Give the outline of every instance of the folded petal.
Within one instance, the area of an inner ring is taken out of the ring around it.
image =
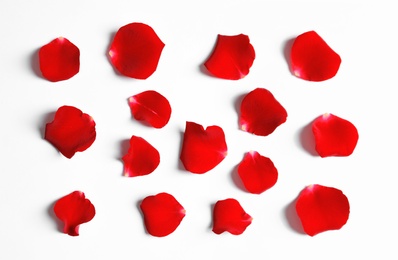
[[[39,57],[40,69],[43,77],[50,81],[55,82],[69,79],[79,72],[80,64],[80,52],[78,48],[72,43],[67,39],[63,37],[58,37],[49,43],[41,47],[39,51]]]
[[[56,111],[54,120],[46,125],[44,138],[57,148],[65,157],[70,158],[77,152],[82,152],[91,146],[96,137],[95,123],[92,117],[78,109],[72,106],[62,106]]]
[[[156,71],[161,54],[165,44],[160,39],[151,26],[141,23],[130,23],[120,28],[115,35],[109,51],[110,60],[114,66],[121,74],[132,78],[141,79],[145,79],[152,75]]]
[[[204,65],[210,73],[217,77],[225,79],[236,80],[243,78],[248,74],[255,58],[255,52],[253,47],[251,44],[248,36],[243,34],[231,36],[218,35],[216,45],[214,50]]]
[[[308,235],[312,236],[325,231],[342,229],[341,228],[345,225],[348,220],[350,209],[349,202],[346,196],[342,192],[341,190],[334,188],[315,184],[306,187],[300,194],[296,202],[296,210],[305,231]]]
[[[186,170],[187,170],[193,173],[201,174],[207,172],[217,166],[227,155],[227,147],[223,130],[218,126],[210,126],[204,129],[203,126],[192,122],[186,122],[186,126],[180,158]]]
[[[250,133],[261,136],[266,136],[270,134],[280,125],[286,121],[287,117],[287,113],[283,106],[277,101],[271,92],[263,88],[257,88],[245,96],[242,101],[240,109],[240,121],[241,129]]]

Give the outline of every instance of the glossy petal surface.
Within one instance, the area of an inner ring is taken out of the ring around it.
[[[45,134],[44,138],[57,148],[65,157],[72,158],[76,152],[80,152],[85,150],[91,146],[96,137],[95,123],[92,117],[78,109],[72,106],[61,106],[55,114],[54,120],[46,125]]]
[[[250,193],[259,194],[274,186],[277,181],[278,177],[278,172],[272,161],[268,158],[261,155],[257,151],[252,151],[247,153],[242,161],[238,167],[238,173],[245,187]]]
[[[148,196],[141,202],[140,207],[144,216],[144,221],[147,232],[150,234],[157,237],[163,237],[168,235],[175,231],[180,224],[182,220],[185,216],[185,210],[179,202],[171,195],[167,193],[160,193],[153,196]]]
[[[252,221],[252,217],[244,211],[239,202],[235,199],[229,198],[229,199],[217,201],[214,207],[213,212],[213,233],[220,234],[224,232],[228,232],[234,235],[238,235],[242,234],[251,223]]]
[[[186,122],[186,126],[180,158],[186,170],[195,173],[201,174],[207,172],[217,166],[227,155],[227,147],[224,132],[219,126],[210,126],[204,129],[203,126],[192,122]]]
[[[122,159],[124,163],[124,176],[131,177],[141,176],[149,174],[153,172],[158,166],[160,162],[160,156],[158,151],[154,147],[141,137],[132,136],[130,140],[130,146],[126,155],[124,155]]]
[[[348,156],[352,154],[355,148],[358,141],[359,136],[356,127],[350,122],[332,114],[327,113],[315,119],[312,125],[312,130],[314,134],[315,140],[315,148],[318,153],[321,157],[338,156]]]
[[[341,190],[334,188],[315,184],[306,187],[300,194],[296,203],[296,210],[305,231],[308,235],[313,236],[324,231],[337,230],[343,227],[346,223],[348,219],[350,210],[349,202],[346,196],[342,192]]]
[[[141,23],[130,23],[120,28],[115,35],[109,51],[109,55],[112,63],[117,70],[123,75],[133,78],[140,79],[145,79],[152,75],[156,71],[161,54],[165,44],[160,39],[151,26]]]
[[[242,101],[240,109],[240,121],[241,129],[250,133],[261,136],[266,136],[270,134],[280,125],[286,121],[287,117],[287,113],[283,106],[277,101],[271,92],[265,89],[261,88],[257,88],[245,96]]]
[[[80,191],[75,191],[61,198],[55,203],[54,208],[54,212],[57,217],[64,223],[64,233],[65,233],[71,236],[79,236],[79,225],[88,222],[94,218],[95,214],[95,209],[93,204],[89,200],[85,198],[85,194]]]
[[[293,43],[291,51],[291,68],[294,75],[305,80],[312,81],[322,81],[327,80],[335,76],[339,69],[341,62],[340,56],[314,31],[309,31],[298,36]]]
[[[130,97],[128,101],[132,114],[136,120],[143,121],[155,128],[161,128],[165,126],[168,122],[170,118],[171,114],[171,107],[168,100],[158,92],[150,90],[151,91],[146,91]]]
[[[40,70],[44,78],[50,81],[55,82],[69,79],[79,72],[80,64],[80,52],[78,48],[72,43],[67,39],[63,37],[60,37],[55,39],[49,43],[41,47],[39,51],[39,56]]]
[[[250,69],[252,65],[255,58],[255,52],[253,47],[251,44],[248,36],[243,34],[238,34],[240,35],[230,36],[218,35],[218,36],[215,48],[211,55],[208,59],[204,64],[204,65],[210,73],[219,78],[234,80],[240,79],[248,75]]]

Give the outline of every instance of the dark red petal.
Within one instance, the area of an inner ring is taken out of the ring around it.
[[[160,162],[160,156],[158,151],[154,147],[141,137],[132,136],[130,140],[130,146],[128,151],[126,155],[124,155],[122,159],[124,163],[124,176],[131,177],[141,176],[149,174],[153,172],[158,166]]]
[[[216,167],[227,155],[227,147],[223,130],[217,126],[210,126],[204,129],[203,126],[192,122],[186,122],[186,126],[180,158],[186,170],[195,173],[202,174]]]
[[[141,79],[145,79],[152,75],[157,68],[161,53],[165,45],[160,39],[152,28],[152,27],[142,23],[130,23],[120,28],[116,33],[110,48],[109,54],[111,61],[114,66],[121,74],[132,78]]]
[[[240,35],[230,36],[218,35],[218,36],[215,48],[211,55],[208,59],[204,64],[204,65],[210,73],[217,77],[225,79],[237,80],[243,78],[248,74],[251,67],[255,58],[255,52],[253,47],[250,43],[249,36],[242,34],[238,34]]]
[[[277,181],[278,177],[278,172],[272,161],[268,158],[261,155],[257,151],[252,151],[247,153],[242,161],[238,167],[238,173],[246,189],[251,193],[259,194],[274,186]]]
[[[64,223],[64,233],[65,233],[71,236],[79,236],[79,225],[88,222],[94,218],[95,214],[95,209],[93,204],[89,200],[85,198],[85,194],[80,191],[75,191],[61,198],[55,203],[54,208],[54,212],[57,217]]]
[[[171,195],[167,193],[160,193],[153,196],[148,196],[141,202],[140,207],[144,216],[144,221],[147,232],[150,234],[157,237],[163,237],[168,235],[175,231],[180,224],[182,220],[185,216],[185,210],[179,202]]]
[[[270,91],[262,88],[257,88],[249,93],[243,98],[240,109],[240,121],[241,129],[250,133],[261,136],[266,136],[270,134],[280,125],[286,121],[287,117],[287,113],[283,106],[277,101]]]
[[[68,79],[72,77],[79,72],[80,62],[80,52],[78,48],[72,43],[67,39],[63,37],[60,37],[55,39],[46,45],[42,46],[39,51],[39,55],[40,69],[42,73],[43,77],[50,81],[55,82],[64,80]]]
[[[324,231],[337,230],[343,227],[346,223],[348,219],[350,210],[349,202],[346,196],[342,192],[341,190],[334,188],[315,184],[306,187],[300,194],[296,202],[296,210],[305,231],[308,235],[313,236]]]
[[[350,122],[346,120],[336,116],[328,113],[321,116],[314,120],[312,124],[312,130],[314,134],[315,140],[315,148],[318,153],[321,157],[336,156],[348,156],[352,154],[356,146],[359,137],[358,132],[355,126]]]
[[[226,231],[234,235],[238,235],[242,234],[251,223],[252,221],[252,217],[244,211],[239,202],[235,199],[229,198],[230,199],[221,200],[216,203],[213,210],[213,233],[220,234]]]
[[[47,124],[45,131],[45,139],[55,146],[65,157],[72,158],[75,153],[83,151],[90,147],[94,141],[96,137],[95,123],[92,117],[78,109],[72,106],[61,106],[56,113],[53,122]]]
[[[305,80],[314,81],[323,81],[334,77],[338,71],[341,63],[341,58],[335,51],[331,49],[325,41],[314,31],[309,31],[298,36],[293,43],[291,51],[291,68],[294,75]]]
[[[143,121],[156,128],[161,128],[165,126],[168,122],[170,118],[171,114],[171,107],[167,99],[163,96],[157,92],[151,90],[140,93],[129,98],[128,102],[132,113],[135,119],[138,120]]]

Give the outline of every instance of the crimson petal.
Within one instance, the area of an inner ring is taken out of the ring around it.
[[[274,186],[277,181],[278,177],[278,172],[272,161],[268,158],[261,155],[257,151],[252,151],[247,153],[242,161],[238,167],[238,173],[245,187],[250,193],[259,194]]]
[[[131,111],[135,119],[138,120],[147,122],[150,125],[156,128],[161,128],[165,126],[168,122],[170,118],[171,114],[171,107],[167,99],[156,91],[151,90],[149,91],[145,91],[129,98],[128,101]]]
[[[342,192],[341,190],[334,188],[315,184],[306,187],[300,194],[296,202],[296,210],[305,231],[308,235],[312,236],[325,231],[341,229],[346,223],[348,219],[350,210],[349,202],[346,196]]]
[[[130,23],[120,28],[115,35],[109,51],[110,60],[114,66],[121,74],[132,78],[141,79],[145,79],[152,75],[157,68],[161,53],[165,45],[160,39],[151,26],[141,23]]]
[[[147,175],[153,172],[158,166],[160,162],[160,156],[158,151],[154,147],[141,137],[132,136],[130,140],[130,146],[128,151],[126,155],[124,155],[122,159],[124,163],[124,176],[133,177]]]
[[[250,133],[261,136],[266,136],[270,134],[280,125],[286,121],[287,117],[287,113],[283,106],[277,101],[271,92],[263,88],[257,88],[245,96],[242,101],[240,109],[240,121],[241,129]]]
[[[231,36],[218,35],[216,45],[214,50],[204,65],[210,73],[219,78],[234,80],[240,79],[247,76],[255,58],[255,52],[253,47],[250,43],[249,36],[242,34]]]
[[[54,120],[50,123],[46,124],[45,133],[45,139],[55,146],[65,157],[72,158],[75,153],[84,151],[92,145],[96,137],[95,123],[92,117],[78,109],[72,106],[61,106],[55,114]]]
[[[193,173],[202,174],[212,169],[220,163],[227,155],[227,147],[223,130],[218,126],[210,126],[204,129],[203,126],[192,122],[186,122],[186,126],[180,158],[186,170],[187,170]]]
[[[229,199],[221,200],[217,201],[214,207],[213,212],[213,227],[212,231],[217,234],[220,234],[226,231],[234,235],[238,235],[242,234],[251,223],[252,221],[252,217],[246,213],[238,201],[234,199],[230,198]]]
[[[80,191],[75,191],[61,198],[55,203],[54,208],[54,212],[57,217],[64,223],[64,233],[65,233],[71,236],[79,236],[79,225],[88,222],[94,218],[95,214],[95,209],[93,204],[89,200],[85,198],[85,194]]]
[[[168,235],[175,231],[180,224],[182,220],[185,216],[186,211],[178,201],[171,195],[167,193],[159,193],[159,194],[147,197],[141,202],[140,207],[144,216],[144,221],[147,232],[150,234],[157,237],[163,237]]]
[[[309,31],[298,36],[294,41],[291,50],[291,68],[294,75],[305,80],[312,81],[323,81],[334,77],[338,72],[341,62],[340,56],[314,31]]]
[[[327,113],[314,120],[312,124],[312,130],[314,134],[315,140],[315,148],[318,153],[321,157],[338,156],[348,156],[352,154],[356,146],[359,137],[358,132],[355,126],[350,122],[332,114]]]
[[[78,48],[72,43],[67,39],[63,37],[60,37],[55,39],[49,43],[41,47],[39,51],[39,57],[40,69],[43,77],[50,81],[55,82],[69,79],[79,72],[80,64],[80,52]]]

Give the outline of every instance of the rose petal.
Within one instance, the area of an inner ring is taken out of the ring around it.
[[[252,65],[255,58],[255,52],[253,47],[250,43],[249,36],[242,34],[238,34],[240,35],[230,36],[218,35],[216,45],[214,50],[204,65],[210,73],[217,77],[225,79],[236,80],[240,79],[248,75],[250,69]]]
[[[130,140],[130,146],[128,151],[126,155],[124,155],[122,159],[124,163],[124,176],[131,177],[141,176],[149,174],[153,172],[158,166],[160,162],[160,156],[158,151],[154,147],[141,137],[132,136]]]
[[[346,196],[342,192],[341,190],[334,188],[315,184],[306,187],[300,194],[296,202],[296,210],[305,231],[308,235],[313,236],[324,231],[337,230],[343,227],[346,223],[348,219],[350,210],[349,202]]]
[[[338,71],[341,63],[341,58],[335,51],[331,49],[325,41],[314,31],[309,31],[298,36],[293,43],[291,50],[291,68],[294,75],[305,80],[312,81],[323,81],[334,77]]]
[[[165,126],[168,122],[170,118],[171,114],[171,107],[168,100],[163,96],[157,92],[151,90],[149,91],[145,91],[139,94],[133,96],[129,98],[128,102],[132,113],[135,119],[138,120],[143,121],[156,128],[161,128]]]
[[[278,177],[278,172],[273,163],[270,159],[261,155],[257,151],[252,151],[247,153],[242,161],[238,167],[238,173],[245,187],[250,193],[259,194],[274,186],[277,181]]]
[[[204,129],[203,126],[192,122],[186,122],[186,126],[180,158],[186,170],[195,173],[202,174],[216,167],[227,155],[227,147],[223,130],[218,126],[210,126]]]
[[[42,46],[39,51],[39,57],[40,69],[43,77],[50,81],[55,82],[69,79],[79,72],[80,62],[80,52],[78,48],[72,43],[67,39],[63,37],[60,37],[55,39],[46,45]]]
[[[85,194],[80,191],[75,191],[61,198],[55,203],[54,208],[54,212],[58,219],[60,219],[64,224],[64,233],[65,233],[71,236],[79,236],[79,225],[88,222],[94,218],[95,214],[95,209],[93,204],[89,200],[85,198]]]
[[[315,148],[318,153],[321,157],[336,156],[348,156],[352,154],[356,146],[359,137],[358,132],[355,126],[350,122],[346,120],[336,116],[332,114],[327,113],[314,120],[312,124],[312,130],[314,134],[315,140]]]
[[[144,216],[144,221],[147,232],[150,234],[157,237],[163,237],[168,235],[175,231],[180,224],[182,220],[185,216],[185,210],[179,202],[171,195],[167,193],[160,193],[153,196],[148,196],[141,202],[140,207]]]
[[[262,88],[257,88],[245,96],[242,101],[240,109],[240,121],[241,129],[250,133],[261,136],[266,136],[270,134],[280,125],[286,121],[287,117],[287,113],[283,106],[277,101],[270,91]]]
[[[109,51],[110,60],[114,66],[121,74],[132,78],[141,79],[145,79],[152,75],[156,71],[160,57],[160,56],[165,45],[160,39],[151,26],[141,23],[130,23],[120,28],[115,35]]]
[[[235,199],[229,198],[230,199],[221,200],[217,201],[214,207],[213,212],[213,227],[212,231],[217,234],[220,234],[226,231],[234,235],[238,235],[242,234],[251,223],[252,221],[252,217],[244,211],[239,202]]]
[[[96,137],[95,123],[92,117],[78,109],[72,106],[61,106],[55,114],[54,120],[46,125],[44,138],[57,148],[65,157],[72,158],[75,153],[84,151],[92,145]]]

